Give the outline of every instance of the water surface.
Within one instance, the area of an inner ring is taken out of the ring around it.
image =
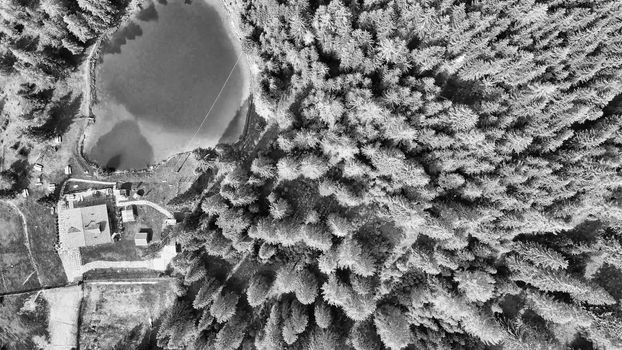
[[[98,103],[93,108],[96,121],[85,143],[87,156],[102,166],[117,169],[142,168],[178,153],[200,147],[214,146],[221,139],[234,142],[241,132],[239,111],[247,96],[246,63],[239,50],[239,45],[228,31],[229,24],[224,21],[218,4],[195,0],[190,4],[177,0],[165,4],[153,3],[146,7],[130,22],[118,30],[104,46],[100,64],[96,75]],[[199,127],[224,84],[223,90],[203,126]],[[197,130],[197,137],[191,139]]]

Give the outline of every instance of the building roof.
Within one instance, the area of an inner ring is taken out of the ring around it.
[[[80,208],[81,212],[84,234],[86,245],[94,245],[112,242],[110,232],[107,208],[105,204],[98,205]]]
[[[60,210],[58,214],[58,219],[59,235],[60,241],[65,247],[72,248],[78,247],[86,245],[84,235],[82,229],[82,217],[80,208],[68,208],[70,209]]]
[[[135,221],[135,218],[132,207],[130,206],[125,208],[124,208],[121,213],[122,215],[122,220],[124,223],[127,222],[131,222]]]
[[[66,209],[59,211],[58,215],[60,240],[65,247],[77,247],[101,244],[112,242],[109,225],[107,208],[105,204],[87,207]]]
[[[149,241],[149,233],[144,231],[139,231],[141,232],[136,233],[134,237],[135,244],[140,246],[144,246],[148,245]]]

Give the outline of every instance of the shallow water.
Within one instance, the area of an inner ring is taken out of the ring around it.
[[[96,78],[98,103],[93,108],[96,120],[85,143],[87,156],[102,166],[117,169],[129,169],[142,168],[178,153],[196,148],[213,146],[220,140],[235,141],[244,127],[238,112],[247,96],[246,63],[231,35],[227,31],[228,26],[214,6],[222,6],[215,1],[213,4],[195,0],[190,4],[177,0],[168,1],[166,5],[157,2],[145,8],[129,23],[119,30],[104,47]],[[203,126],[199,127],[239,57],[239,61]]]

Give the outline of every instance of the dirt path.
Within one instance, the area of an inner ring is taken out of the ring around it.
[[[28,251],[29,257],[30,260],[36,274],[39,285],[43,287],[43,283],[41,277],[40,271],[36,263],[32,252],[31,247],[28,230],[27,220],[25,216],[19,207],[14,203],[10,201],[4,201],[2,202],[12,207],[18,213],[23,223],[24,240],[25,238],[24,244]]]
[[[148,269],[158,271],[165,271],[168,265],[176,254],[175,245],[166,245],[160,250],[155,258],[147,260],[123,261],[94,261],[84,264],[81,263],[81,257],[79,249],[75,248],[66,249],[60,249],[58,252],[62,262],[67,278],[69,282],[76,282],[82,279],[83,274],[91,270],[98,269]]]
[[[175,245],[165,245],[158,253],[156,258],[146,260],[124,261],[94,261],[80,266],[80,272],[83,274],[94,269],[111,269],[109,268],[118,269],[147,269],[159,271],[165,271],[167,266],[176,254]]]
[[[145,200],[133,200],[135,201],[117,202],[117,206],[122,207],[124,207],[132,205],[144,205],[149,206],[157,210],[166,216],[166,217],[171,219],[174,218],[173,214],[168,210],[157,204],[153,202]]]
[[[82,101],[83,104],[81,109],[84,116],[90,117],[92,113],[91,108],[93,100],[93,94],[95,90],[95,79],[94,77],[96,65],[96,58],[98,57],[98,53],[103,37],[100,37],[91,47],[87,56],[86,60],[84,76],[84,84],[85,88],[84,97]]]
[[[49,309],[48,323],[49,343],[47,349],[56,350],[66,350],[78,347],[78,325],[80,310],[80,305],[82,298],[82,286],[72,286],[46,290],[42,293],[48,303]]]
[[[75,178],[69,178],[62,184],[59,197],[62,197],[66,188],[66,187],[69,182],[90,183],[104,185],[116,186],[116,182],[112,182],[95,180],[94,180]]]

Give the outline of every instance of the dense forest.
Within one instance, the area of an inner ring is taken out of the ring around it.
[[[244,49],[258,70],[253,87],[253,106],[277,135],[258,150],[243,155],[231,146],[222,146],[200,166],[218,178],[175,235],[184,250],[175,258],[172,272],[180,278],[177,301],[158,326],[158,346],[173,349],[355,349],[617,349],[622,347],[622,181],[621,170],[622,124],[622,1],[610,0],[237,0],[229,4],[237,13]],[[11,0],[0,3],[0,70],[5,107],[33,140],[46,140],[59,133],[42,127],[55,115],[51,99],[56,85],[83,60],[86,48],[117,21],[126,2],[110,0]],[[20,176],[5,172],[0,180],[0,192]]]
[[[208,163],[223,177],[179,235],[185,251],[175,260],[175,269],[183,278],[177,303],[159,331],[160,346],[196,349],[484,349],[614,349],[622,346],[622,278],[620,149],[622,142],[617,96],[622,92],[622,3],[618,1],[548,0],[463,1],[435,0],[346,1],[265,0],[239,2],[245,49],[260,68],[254,92],[257,111],[279,128],[278,137],[250,160],[221,148],[221,157]],[[219,261],[232,269],[227,275],[213,268]]]

